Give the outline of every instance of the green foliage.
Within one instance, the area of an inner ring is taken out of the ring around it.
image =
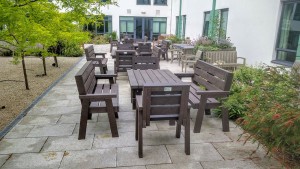
[[[241,117],[237,121],[243,128],[243,129],[250,134],[250,138],[254,138],[267,147],[269,151],[280,151],[292,158],[299,159],[300,157],[300,138],[298,134],[300,131],[300,109],[299,105],[300,101],[299,92],[300,85],[299,74],[293,74],[281,67],[272,67],[268,66],[261,68],[243,68],[235,72],[234,81],[231,91],[232,93],[229,98],[225,103],[225,107],[229,108],[232,119],[233,118]]]
[[[206,37],[199,37],[199,38],[192,42],[193,43],[195,47],[194,48],[194,52],[198,51],[197,50],[206,51],[210,51],[227,50],[235,50],[233,49],[233,45],[230,41],[230,38],[224,39],[220,39],[216,40]]]
[[[171,44],[177,43],[181,43],[182,41],[183,40],[179,38],[175,35],[171,35],[166,38],[166,39],[171,41],[173,43]]]
[[[112,32],[107,34],[105,34],[106,38],[110,41],[111,40],[118,40],[117,32],[115,31]]]
[[[83,56],[83,51],[78,44],[74,43],[65,43],[65,45],[62,51],[62,55],[68,57],[79,57]]]
[[[109,35],[98,35],[94,36],[90,42],[90,43],[95,44],[108,44],[109,43],[109,39],[110,39]]]

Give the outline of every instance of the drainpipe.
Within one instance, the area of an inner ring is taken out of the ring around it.
[[[178,31],[177,37],[181,39],[182,37],[182,32],[181,34],[182,28],[182,14],[181,16],[182,8],[182,0],[180,0],[180,1],[179,16],[177,25]]]
[[[293,67],[297,69],[298,73],[300,73],[300,36],[298,40],[298,45],[297,49],[295,62]]]
[[[215,16],[216,4],[216,0],[213,0],[212,7],[212,9],[210,13],[210,18],[209,27],[209,31],[208,35],[209,37],[214,39],[216,37],[212,37],[214,36],[214,31],[215,25],[214,20]]]
[[[171,0],[171,11],[170,24],[170,31],[169,33],[171,36],[172,32],[172,20],[173,14],[172,16],[173,5],[173,1]]]

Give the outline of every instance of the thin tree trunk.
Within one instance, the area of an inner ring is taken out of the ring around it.
[[[46,57],[42,56],[43,65],[44,71],[44,75],[47,75],[46,67],[46,63],[45,58]]]
[[[25,62],[24,55],[23,52],[21,58],[22,56],[22,64],[24,76],[25,82],[26,90],[29,90],[29,88],[27,76]]]
[[[58,66],[57,56],[54,56],[55,66],[55,67],[59,67]]]

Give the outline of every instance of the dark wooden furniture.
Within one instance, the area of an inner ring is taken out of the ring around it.
[[[110,52],[112,52],[113,47],[117,47],[119,43],[119,41],[117,40],[110,40]]]
[[[166,58],[167,62],[169,60],[168,55],[168,51],[170,44],[170,42],[165,40],[163,40],[161,44],[162,57],[163,57],[165,61]]]
[[[169,70],[163,70],[159,69],[153,70],[152,69],[146,70],[134,70],[130,69],[132,70],[127,70],[129,81],[131,89],[131,93],[132,105],[133,109],[135,109],[136,103],[136,95],[141,94],[144,84],[148,83],[157,84],[179,84],[183,83],[182,81]]]
[[[232,82],[233,77],[233,73],[228,71],[212,65],[203,61],[198,60],[195,65],[194,73],[180,73],[176,74],[179,78],[186,77],[191,77],[193,82],[194,83],[190,83],[191,87],[189,97],[189,102],[193,108],[198,109],[194,130],[195,134],[200,132],[203,119],[205,111],[206,110],[214,108],[221,106],[221,102],[217,99],[226,98],[229,94],[230,89]],[[225,132],[229,131],[229,125],[228,110],[222,107],[222,125]],[[201,86],[204,90],[199,87]]]
[[[134,50],[116,50],[116,71],[119,72],[125,72],[129,69],[132,69],[132,65],[133,61],[132,62],[133,57],[136,57],[136,51]]]
[[[177,120],[176,137],[180,139],[181,125],[183,125],[185,130],[185,152],[188,156],[190,153],[190,114],[188,106],[189,85],[185,84],[145,84],[143,88],[143,95],[137,96],[136,108],[136,132],[135,136],[138,141],[138,153],[140,158],[143,158],[143,128],[145,125],[144,117],[150,121],[167,120]]]
[[[151,43],[141,42],[139,42],[138,45],[138,49],[135,51],[137,51],[137,55],[140,56],[151,56],[152,54]]]
[[[133,60],[132,65],[132,69],[138,69],[142,70],[151,69],[158,69],[160,68],[159,63],[159,58],[155,57],[139,56],[137,57],[133,57],[132,62]]]
[[[120,44],[120,42],[117,46],[117,50],[135,50],[135,49],[134,45],[129,43],[125,44]],[[116,58],[116,50],[112,50],[111,54],[112,58]]]
[[[124,38],[124,44],[133,44],[135,40],[132,38]]]
[[[189,44],[173,44],[173,47],[179,49],[181,49],[183,52],[183,54],[193,54],[194,48],[194,46]]]
[[[152,52],[152,57],[156,57],[160,59],[161,53],[162,53],[161,48],[160,48],[156,46],[154,46]]]
[[[91,45],[89,46],[84,49],[85,51],[87,61],[92,61],[92,62],[94,66],[95,67],[99,67],[101,74],[106,74],[107,72],[107,63],[108,59],[106,58],[105,57],[106,53],[96,53],[94,50],[94,49],[93,45]],[[95,57],[98,55],[102,56],[102,58]]]
[[[116,122],[115,115],[116,117],[119,110],[118,93],[118,84],[97,84],[97,79],[109,78],[108,75],[95,75],[94,67],[91,61],[87,61],[83,66],[78,72],[75,76],[77,87],[79,94],[79,98],[81,102],[82,107],[81,111],[81,115],[78,139],[85,139],[86,134],[87,120],[92,118],[92,113],[108,113],[108,115],[112,136],[113,137],[118,137],[117,123]]]

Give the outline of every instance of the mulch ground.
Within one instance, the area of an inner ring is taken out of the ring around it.
[[[27,107],[53,83],[71,67],[81,59],[77,57],[58,57],[58,63],[59,67],[53,67],[54,59],[50,57],[46,59],[47,76],[40,76],[44,73],[43,68],[42,59],[35,57],[26,57],[25,60],[30,90],[26,90],[24,81],[24,77],[21,63],[16,65],[12,63],[12,57],[0,57],[0,122],[0,131],[4,129],[18,114]]]

